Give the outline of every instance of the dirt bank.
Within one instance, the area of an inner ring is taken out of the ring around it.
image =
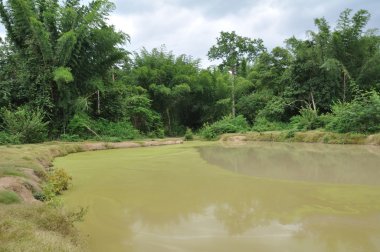
[[[369,135],[348,133],[344,134],[329,132],[315,130],[315,131],[300,132],[282,131],[260,132],[250,132],[242,134],[226,134],[221,137],[221,141],[235,142],[256,141],[288,142],[297,142],[314,143],[337,144],[353,144],[372,145],[376,145],[380,146],[380,134]]]

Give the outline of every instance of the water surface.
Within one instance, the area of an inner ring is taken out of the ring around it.
[[[63,198],[68,206],[89,206],[85,222],[78,226],[87,237],[90,251],[142,251],[146,252],[195,251],[345,251],[380,251],[380,153],[378,148],[358,146],[342,146],[299,144],[274,144],[262,143],[240,146],[222,146],[217,144],[187,143],[185,145],[78,153],[56,160],[55,165],[66,169],[74,178],[74,186]]]

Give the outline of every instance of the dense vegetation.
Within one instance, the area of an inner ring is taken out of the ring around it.
[[[216,59],[223,62],[218,66],[201,69],[199,61],[185,55],[176,56],[164,47],[132,53],[123,49],[129,39],[128,35],[117,31],[105,21],[115,6],[107,0],[94,0],[88,5],[82,5],[79,0],[58,1],[54,0],[10,0],[0,3],[1,20],[7,31],[7,37],[0,41],[0,143],[32,143],[50,139],[75,140],[90,138],[115,141],[146,136],[155,137],[184,135],[192,130],[209,139],[226,132],[282,130],[299,131],[324,128],[330,131],[343,132],[372,133],[380,131],[380,38],[376,30],[365,30],[371,15],[363,9],[355,13],[347,9],[340,14],[336,27],[331,28],[324,18],[315,19],[316,31],[309,31],[306,39],[289,38],[283,47],[278,47],[268,50],[261,39],[241,37],[234,32],[222,32],[208,54],[210,60]]]

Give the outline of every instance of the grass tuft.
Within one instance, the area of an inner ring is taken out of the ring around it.
[[[21,201],[20,197],[15,192],[11,191],[8,191],[4,190],[6,191],[0,191],[0,204],[4,204],[8,205],[18,203],[22,202]]]

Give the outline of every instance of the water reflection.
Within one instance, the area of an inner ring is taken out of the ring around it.
[[[287,143],[267,143],[251,143],[242,145],[208,146],[204,146],[198,148],[202,158],[211,163],[232,171],[252,176],[279,179],[313,181],[327,183],[361,184],[380,185],[380,148],[373,146],[352,146],[335,145]]]
[[[342,176],[348,184],[331,184],[267,179],[257,178],[230,171],[225,164],[236,164],[232,169],[239,171],[243,160],[247,161],[246,153],[253,156],[262,164],[266,164],[266,157],[274,158],[276,151],[286,158],[292,176],[297,173],[291,170],[290,163],[297,164],[304,160],[310,151],[324,155],[327,160],[332,160],[322,149],[312,150],[296,146],[285,147],[293,150],[300,159],[296,159],[291,153],[286,153],[283,146],[241,147],[193,146],[189,145],[127,150],[118,150],[77,154],[56,160],[56,166],[69,168],[69,172],[73,175],[75,186],[64,198],[68,205],[85,205],[91,208],[85,222],[80,227],[83,232],[89,235],[90,251],[206,251],[357,251],[380,251],[380,186],[351,184],[347,176]],[[376,153],[368,155],[371,161],[362,160],[367,163],[380,160]],[[275,168],[268,175],[281,171],[283,177],[287,169]],[[346,156],[343,151],[336,151],[333,156]],[[293,168],[297,170],[309,174],[306,168]],[[368,153],[358,148],[357,153]],[[318,162],[314,160],[306,163],[311,164]],[[375,180],[370,180],[369,184],[375,184]],[[318,181],[324,178],[317,175]],[[333,164],[341,167],[337,161]]]

